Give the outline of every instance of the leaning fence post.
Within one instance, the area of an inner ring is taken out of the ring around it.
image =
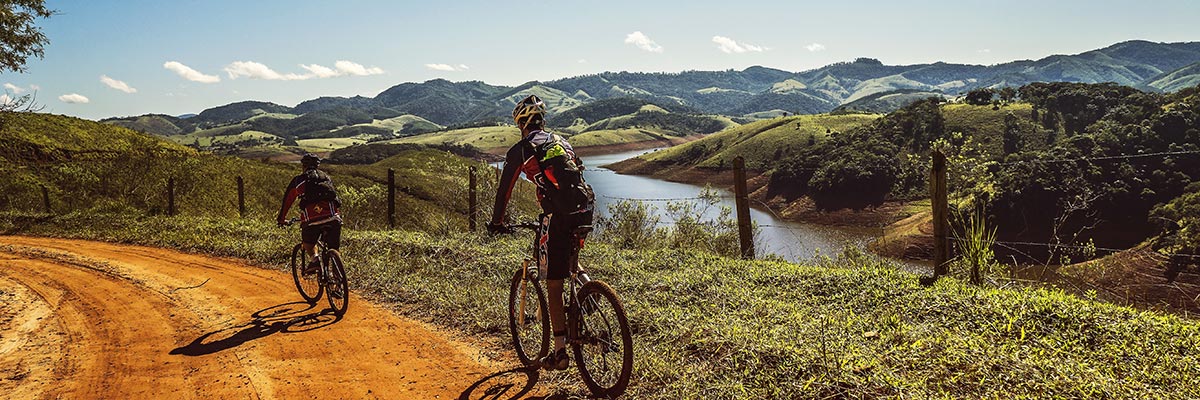
[[[241,218],[245,218],[246,214],[245,208],[244,185],[244,180],[242,176],[238,176],[236,179],[238,199],[239,214]]]
[[[949,257],[950,256],[948,238],[948,206],[947,183],[947,171],[946,158],[942,152],[935,149],[932,153],[932,166],[930,180],[933,224],[934,249],[933,253],[934,269],[934,277],[936,278],[947,274]]]
[[[175,182],[174,178],[169,178],[168,181],[167,193],[168,195],[168,210],[167,212],[169,216],[173,216],[176,214],[175,201]]]
[[[388,189],[387,218],[388,226],[391,230],[395,228],[395,170],[389,167],[387,180]]]
[[[473,232],[476,230],[477,208],[477,169],[474,165],[469,168],[469,214],[468,213],[469,230]]]
[[[736,212],[738,221],[741,256],[746,259],[755,259],[752,236],[752,223],[750,218],[746,176],[743,157],[739,156],[733,159]]]
[[[51,214],[52,212],[51,204],[47,188],[43,185],[41,185],[41,190],[44,208],[44,209],[47,214]]]

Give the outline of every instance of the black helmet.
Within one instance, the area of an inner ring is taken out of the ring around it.
[[[322,160],[321,158],[313,154],[309,153],[305,153],[302,157],[300,161],[303,166],[307,169],[316,168],[318,167]]]
[[[517,103],[512,113],[515,123],[519,128],[523,128],[532,121],[543,121],[546,111],[546,107],[543,101],[537,95],[530,95]]]

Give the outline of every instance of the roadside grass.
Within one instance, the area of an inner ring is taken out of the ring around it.
[[[817,398],[844,397],[969,398],[1195,398],[1200,395],[1200,325],[1194,320],[1107,304],[1046,289],[977,287],[947,278],[928,288],[920,285],[916,276],[854,250],[806,265],[774,261],[746,261],[670,246],[622,250],[606,243],[602,233],[584,250],[581,258],[594,277],[611,283],[626,304],[635,335],[635,374],[628,398]],[[352,287],[371,298],[397,306],[404,314],[487,339],[504,350],[508,347],[504,303],[509,278],[523,256],[528,236],[493,238],[454,231],[439,232],[347,230],[343,244]],[[251,260],[280,270],[298,234],[252,220],[134,215],[125,217],[87,213],[53,216],[0,212],[2,233],[82,238],[168,247]],[[577,382],[574,370],[567,375],[547,374],[557,382]]]

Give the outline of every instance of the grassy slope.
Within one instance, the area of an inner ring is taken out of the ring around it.
[[[389,129],[395,132],[400,132],[404,131],[406,125],[410,125],[418,129],[427,130],[432,130],[441,129],[442,127],[418,116],[412,115],[402,115],[397,117],[381,120],[375,120],[371,123],[362,125],[372,126],[382,128]]]
[[[459,129],[435,132],[386,141],[385,143],[441,144],[446,143],[457,145],[470,145],[482,150],[495,149],[510,146],[520,134],[514,126],[492,126],[473,128]]]
[[[634,327],[636,363],[629,398],[816,398],[845,397],[970,398],[1196,398],[1200,393],[1200,324],[1179,317],[1109,305],[1048,290],[976,288],[948,278],[929,288],[918,285],[916,277],[858,255],[814,265],[726,259],[684,249],[619,250],[601,242],[589,245],[582,256],[593,277],[607,281],[621,294]],[[483,337],[499,348],[508,349],[504,301],[508,280],[523,254],[526,237],[493,239],[461,233],[371,232],[350,230],[343,243],[352,286],[373,298],[394,304],[406,314]],[[156,245],[250,259],[278,269],[298,235],[255,222],[189,218],[141,217],[119,220],[105,216],[75,215],[52,218],[0,214],[0,229],[7,233],[56,235]],[[575,373],[542,375],[554,386],[578,385]]]
[[[1002,136],[1005,128],[1004,121],[1007,114],[1011,112],[1016,117],[1021,139],[1026,144],[1021,148],[1030,149],[1046,149],[1046,135],[1041,127],[1031,119],[1032,106],[1027,103],[1014,103],[1002,106],[997,110],[993,110],[991,106],[978,106],[959,103],[942,105],[942,113],[945,120],[945,129],[947,133],[961,132],[972,137],[977,141],[985,146],[991,154],[1002,154],[1003,148]]]
[[[153,214],[165,212],[167,180],[174,177],[176,184],[177,209],[180,214],[237,217],[235,176],[242,176],[245,181],[247,212],[254,219],[272,219],[277,211],[284,186],[299,172],[295,164],[265,162],[200,153],[153,136],[110,125],[75,118],[45,114],[10,114],[4,130],[0,132],[0,171],[9,178],[0,182],[0,209],[41,210],[40,184],[49,189],[53,208],[59,212],[85,210]],[[436,150],[408,150],[371,166],[326,166],[342,194],[344,212],[351,224],[366,227],[379,227],[386,223],[386,167],[397,169],[398,214],[413,217],[401,219],[402,226],[465,226],[467,212],[465,198],[469,166],[487,168],[481,163]],[[481,212],[489,212],[494,191],[491,180],[481,178]],[[515,198],[519,210],[531,210],[535,207],[530,196]]]
[[[777,149],[782,149],[781,156],[785,156],[806,145],[810,135],[819,141],[826,137],[826,131],[843,132],[851,128],[871,121],[878,117],[874,115],[823,115],[803,115],[759,121],[710,135],[700,140],[654,153],[645,157],[646,160],[677,165],[688,165],[702,167],[717,167],[723,165],[731,165],[732,159],[739,155],[745,157],[747,168],[763,171],[771,170]]]

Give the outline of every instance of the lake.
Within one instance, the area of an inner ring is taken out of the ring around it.
[[[811,259],[818,255],[837,255],[846,245],[862,247],[877,236],[877,230],[859,230],[785,221],[777,218],[765,209],[750,208],[751,219],[761,227],[756,242],[756,252],[759,257],[769,254],[776,254],[790,261],[799,261]],[[585,179],[592,185],[596,195],[597,209],[601,214],[607,214],[609,205],[627,199],[651,199],[646,201],[663,222],[668,223],[674,219],[666,210],[667,202],[660,199],[688,199],[698,197],[704,188],[696,185],[673,182],[642,176],[618,174],[602,166],[641,155],[654,150],[639,150],[628,152],[582,157],[586,166]],[[733,193],[723,188],[715,188],[721,197],[721,201],[707,210],[706,217],[711,218],[718,216],[722,207],[735,207]]]

